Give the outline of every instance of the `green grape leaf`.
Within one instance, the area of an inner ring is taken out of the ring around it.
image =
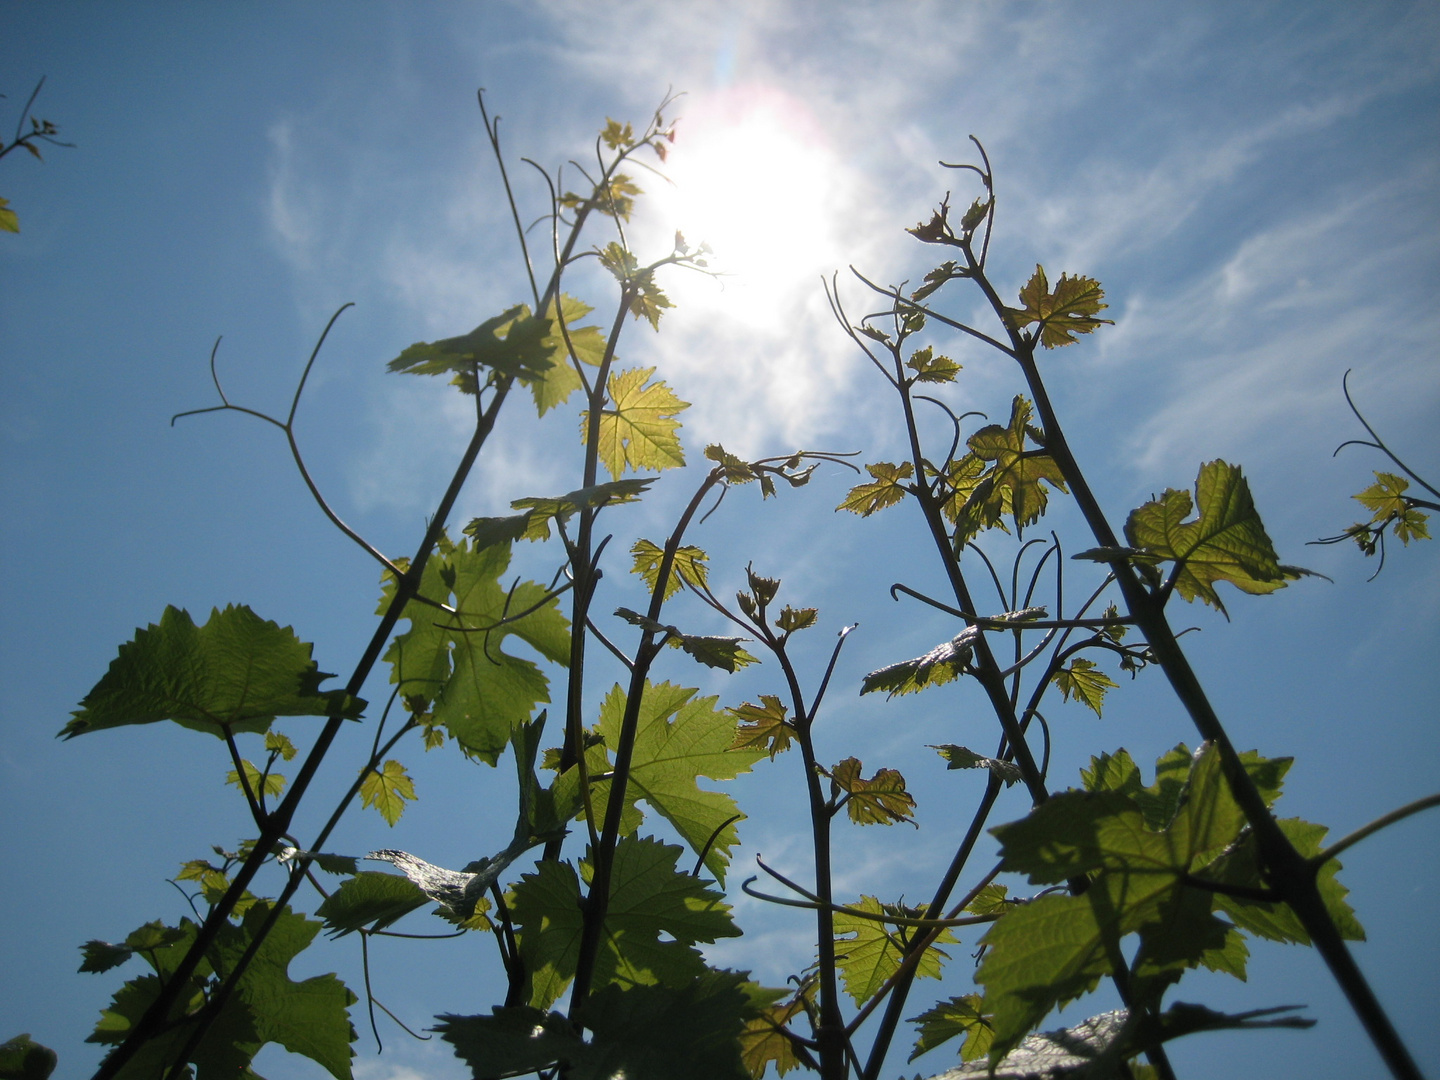
[[[812,980],[795,993],[789,1002],[772,1004],[762,1009],[758,1015],[748,1020],[740,1036],[740,1049],[742,1062],[754,1080],[762,1080],[770,1063],[774,1062],[777,1075],[781,1076],[802,1064],[784,1027],[804,1012],[807,999],[812,1005],[817,983]]]
[[[1092,881],[1083,895],[1046,895],[1005,914],[981,940],[989,949],[976,979],[986,987],[986,1003],[993,1009],[996,1040],[989,1057],[995,1063],[1051,1010],[1093,989],[1100,978],[1125,963],[1120,939],[1138,932],[1132,987],[1138,1000],[1151,1003],[1188,968],[1204,966],[1243,977],[1246,950],[1232,927],[1211,914],[1221,904],[1218,894],[1184,884],[1185,875],[1209,877],[1209,868],[1241,835],[1246,823],[1225,782],[1217,753],[1208,744],[1188,760],[1189,768],[1176,793],[1176,750],[1162,758],[1156,784],[1146,792],[1150,806],[1142,809],[1138,774],[1126,756],[1094,760],[1085,780],[1097,790],[1062,792],[1036,807],[1027,818],[992,830],[1002,844],[1002,869],[1027,874],[1033,884],[1055,884],[1087,874]],[[1284,766],[1248,755],[1247,771],[1278,780]],[[1174,803],[1167,822],[1157,828],[1170,803]]]
[[[550,522],[557,521],[562,524],[583,510],[638,501],[639,497],[653,482],[654,478],[631,478],[589,486],[557,497],[529,497],[513,500],[511,507],[525,512],[504,517],[474,518],[463,531],[473,539],[476,550],[517,540],[547,540],[551,537]]]
[[[913,476],[913,466],[907,462],[896,465],[882,462],[864,466],[874,479],[871,483],[859,485],[851,489],[842,503],[836,508],[867,516],[901,501],[908,490],[901,482]]]
[[[153,623],[120,648],[106,675],[92,689],[60,733],[63,739],[101,729],[166,720],[222,738],[228,733],[264,732],[277,716],[359,716],[366,703],[339,690],[319,691],[319,684],[331,675],[320,672],[311,657],[312,646],[299,640],[291,629],[263,620],[247,607],[233,605],[214,610],[205,625],[196,628],[188,612],[168,605],[158,625]]]
[[[775,626],[787,636],[797,631],[811,627],[815,624],[818,614],[818,609],[812,608],[794,609],[787,605],[782,611],[781,615],[775,620]]]
[[[706,970],[680,987],[605,985],[593,993],[575,1017],[594,1033],[586,1059],[568,1074],[576,1080],[613,1080],[618,1077],[649,1078],[685,1077],[689,1080],[749,1080],[750,1074],[741,1061],[739,1040],[747,1022],[759,1012],[754,985],[747,982],[745,974],[719,970]]]
[[[262,942],[238,984],[235,996],[253,1013],[256,1036],[262,1043],[275,1042],[318,1063],[339,1080],[350,1080],[351,1043],[357,1038],[346,1011],[357,999],[334,974],[316,976],[297,983],[288,978],[288,967],[295,957],[310,945],[322,925],[285,908]],[[223,926],[213,949],[219,970],[232,970],[267,920],[271,905],[261,900],[249,910],[240,926]]]
[[[1288,905],[1281,903],[1269,903],[1216,893],[1214,906],[1229,917],[1240,929],[1269,940],[1310,945],[1310,936]],[[1226,852],[1204,871],[1203,878],[1231,885],[1258,888],[1265,886],[1254,836],[1249,835]],[[1337,874],[1342,867],[1338,860],[1330,859],[1320,868],[1317,879],[1320,895],[1342,936],[1348,940],[1365,941],[1365,932],[1347,901],[1348,890],[1338,879]],[[1297,818],[1277,820],[1280,828],[1302,856],[1313,856],[1321,850],[1328,828]]]
[[[242,759],[241,764],[244,769],[250,792],[271,796],[278,796],[284,789],[286,778],[282,775],[274,773],[265,774],[263,777],[260,769],[247,759]],[[243,791],[245,786],[241,783],[239,771],[232,769],[227,772],[226,783]]]
[[[686,583],[703,590],[708,587],[707,553],[692,544],[677,547],[672,562],[671,571],[667,579],[663,599],[668,600]],[[634,560],[631,572],[642,576],[652,594],[657,586],[664,550],[652,542],[643,538],[636,541],[630,550]]]
[[[1047,349],[1076,343],[1076,334],[1089,334],[1103,324],[1113,325],[1113,320],[1098,318],[1096,313],[1109,307],[1103,302],[1104,292],[1097,281],[1088,277],[1062,275],[1053,292],[1049,291],[1048,279],[1042,267],[1037,264],[1035,272],[1019,294],[1021,308],[1005,308],[1006,313],[1017,330],[1038,322],[1040,343]]]
[[[911,293],[911,299],[918,302],[931,295],[949,281],[957,278],[969,276],[967,272],[960,268],[959,264],[953,260],[947,260],[938,267],[926,273],[922,286]]]
[[[613,613],[633,625],[639,626],[658,636],[671,647],[680,648],[703,664],[733,673],[741,667],[758,662],[757,658],[748,653],[739,643],[748,639],[734,637],[687,635],[672,625],[660,623],[623,606]]]
[[[628,122],[623,125],[616,121],[607,117],[606,127],[602,130],[601,137],[608,147],[613,150],[628,148],[634,144],[634,137],[632,125]]]
[[[941,511],[952,525],[960,524],[963,515],[965,522],[957,537],[962,542],[973,537],[982,528],[977,514],[967,513],[967,506],[987,473],[988,467],[986,460],[973,453],[968,453],[962,458],[952,461],[936,476],[943,479],[943,484],[937,482],[936,495],[941,501]]]
[[[1108,689],[1118,688],[1118,684],[1097,668],[1094,662],[1075,656],[1068,666],[1056,672],[1054,681],[1066,700],[1073,698],[1101,716],[1104,696]]]
[[[117,945],[97,940],[91,940],[81,947],[83,960],[77,971],[82,972],[100,973],[126,963],[135,951],[122,945]]]
[[[538,415],[543,416],[551,408],[564,402],[583,383],[570,357],[594,366],[602,360],[606,347],[605,337],[599,327],[575,325],[593,308],[570,296],[562,294],[557,301],[552,298],[545,311],[544,321],[548,323],[548,331],[541,341],[541,347],[545,352],[544,360],[536,360],[532,366],[536,374],[522,377],[522,381],[532,392]]]
[[[931,745],[947,763],[947,770],[984,768],[988,770],[1009,785],[1022,780],[1022,774],[1018,766],[1012,762],[983,756],[965,747],[952,744]]]
[[[834,914],[836,964],[840,971],[846,992],[861,1006],[877,993],[888,979],[896,973],[914,936],[924,932],[912,927],[887,924],[837,910]],[[917,919],[922,913],[921,909],[907,907],[902,904],[883,904],[874,896],[862,896],[859,902],[849,906],[857,910],[879,915],[886,914]],[[918,961],[915,972],[918,977],[940,978],[942,963],[949,955],[932,944]],[[941,932],[935,942],[953,943],[957,940],[947,928]]]
[[[281,733],[274,731],[267,731],[265,735],[265,748],[267,752],[279,755],[282,760],[289,761],[297,755],[297,749],[288,737]]]
[[[20,230],[18,224],[18,217],[15,211],[9,208],[9,199],[0,198],[0,230],[18,234]]]
[[[362,806],[375,808],[390,826],[394,826],[403,813],[405,800],[415,801],[416,797],[412,780],[398,761],[387,760],[380,770],[371,769],[365,775],[360,788]]]
[[[1377,482],[1353,497],[1373,513],[1369,525],[1379,525],[1382,529],[1393,521],[1393,533],[1406,547],[1411,539],[1429,539],[1427,522],[1428,515],[1413,507],[1404,495],[1409,486],[1409,480],[1397,475],[1378,471],[1374,473]]]
[[[756,705],[748,702],[729,710],[740,721],[731,750],[764,750],[772,761],[776,755],[788,749],[795,734],[794,727],[786,720],[787,708],[776,695],[761,695],[761,705]]]
[[[596,964],[595,985],[618,981],[629,986],[661,983],[668,987],[681,987],[704,972],[704,963],[694,944],[739,935],[721,895],[705,886],[709,883],[675,869],[683,849],[648,838],[623,837],[614,854],[604,940]],[[579,879],[570,863],[542,862],[515,885],[508,905],[519,932],[520,949],[530,980],[530,1005],[548,1008],[573,978],[578,959],[583,920]]]
[[[518,304],[483,323],[467,334],[430,343],[415,343],[387,364],[387,371],[420,375],[451,375],[453,384],[467,394],[475,394],[479,388],[476,372],[480,367],[523,380],[543,380],[555,365],[552,346],[547,345],[552,319],[536,318],[526,304]]]
[[[744,484],[757,479],[757,474],[749,463],[728,452],[720,444],[710,444],[705,448],[704,456],[721,466],[724,482],[731,484]]]
[[[374,871],[359,871],[326,898],[315,913],[323,920],[325,931],[333,937],[339,937],[364,928],[374,930],[384,929],[405,915],[429,903],[431,899],[407,877]]]
[[[569,662],[569,623],[546,588],[529,581],[505,589],[499,581],[511,562],[509,545],[477,547],[465,541],[454,545],[443,534],[422,576],[421,595],[454,608],[455,614],[412,600],[404,610],[412,629],[395,637],[384,658],[392,664],[391,680],[422,709],[433,704],[432,725],[442,725],[468,754],[493,765],[509,743],[512,731],[531,717],[537,704],[548,702],[548,680],[533,662],[508,653],[502,643],[513,634],[553,663]],[[394,593],[394,580],[387,573],[380,609],[385,609]]]
[[[599,426],[599,460],[617,481],[626,468],[636,471],[651,469],[657,471],[685,465],[683,451],[676,431],[681,425],[674,417],[690,405],[678,398],[663,381],[648,382],[656,369],[652,367],[629,369],[610,375],[607,386],[611,406],[602,410]],[[588,432],[589,414],[586,410],[581,417],[582,441]]]
[[[1063,492],[1067,490],[1059,465],[1043,448],[1043,441],[1030,423],[1032,404],[1019,394],[1012,400],[1012,412],[1008,426],[988,425],[971,436],[967,443],[973,455],[982,461],[993,463],[975,484],[958,514],[969,519],[970,529],[1003,527],[1001,518],[1008,513],[1019,530],[1033,523],[1044,514],[1048,501],[1046,483]],[[950,483],[956,490],[967,471],[962,470]],[[1026,449],[1027,440],[1041,443],[1041,449]]]
[[[729,780],[745,772],[766,753],[758,749],[735,749],[737,730],[735,714],[717,708],[717,697],[695,698],[696,689],[647,682],[640,710],[625,797],[627,810],[634,813],[632,831],[642,820],[635,803],[642,799],[671,824],[697,855],[705,851],[705,867],[723,886],[732,848],[739,842],[735,822],[744,817],[731,795],[700,789],[697,779]],[[617,749],[627,696],[617,683],[602,702],[598,728],[612,752]],[[592,804],[604,808],[610,796],[609,780],[592,783]]]
[[[589,1049],[563,1015],[526,1006],[493,1008],[490,1016],[471,1016],[441,1015],[435,1030],[455,1048],[455,1054],[467,1063],[476,1077],[515,1076],[537,1071],[557,1063],[574,1064],[582,1060]]]
[[[288,977],[289,963],[312,942],[322,925],[284,908],[266,934],[213,1024],[187,1060],[203,1075],[254,1076],[248,1066],[262,1046],[274,1042],[293,1052],[313,1059],[339,1080],[350,1079],[351,1044],[356,1037],[346,1010],[357,1000],[335,975],[321,975],[297,983]],[[192,1017],[206,1005],[205,986],[215,972],[232,970],[268,920],[272,909],[267,901],[253,903],[240,925],[224,924],[210,950],[181,993],[164,1034],[147,1042],[119,1075],[126,1080],[162,1074],[193,1032]],[[88,1041],[109,1044],[122,1043],[194,941],[198,927],[188,919],[180,923],[181,936],[165,946],[140,952],[157,973],[131,980],[117,992]]]
[[[981,995],[972,993],[953,997],[941,1002],[921,1015],[911,1018],[911,1022],[919,1025],[919,1034],[914,1048],[908,1060],[912,1061],[928,1051],[957,1036],[965,1036],[959,1055],[964,1062],[974,1061],[988,1054],[993,1033],[989,1018],[984,1009]]]
[[[980,635],[978,627],[970,626],[950,640],[939,645],[922,656],[877,669],[863,676],[861,695],[885,689],[891,698],[954,681],[964,671],[972,656],[974,642]]]
[[[859,824],[891,824],[895,822],[912,822],[915,800],[907,792],[903,776],[896,769],[880,768],[870,780],[862,779],[862,762],[854,756],[837,763],[827,774],[831,780],[832,798],[842,792],[846,794],[846,805],[851,822]]]
[[[973,915],[987,915],[1002,912],[1018,903],[1008,898],[1008,886],[991,882],[982,887],[965,907],[965,913]]]
[[[1213,585],[1225,580],[1248,594],[1268,594],[1285,586],[1288,581],[1312,573],[1300,568],[1281,565],[1253,503],[1248,484],[1239,468],[1217,459],[1202,465],[1196,482],[1195,504],[1187,491],[1171,489],[1131,513],[1124,528],[1128,542],[1151,557],[1175,562],[1174,587],[1188,602],[1197,598],[1229,616]],[[1184,521],[1196,504],[1199,512],[1194,520]]]
[[[0,1044],[0,1080],[47,1080],[58,1064],[58,1056],[54,1050],[33,1041],[28,1033],[22,1033]],[[0,214],[0,228],[4,223],[3,214]]]
[[[192,880],[199,883],[207,895],[217,892],[223,895],[229,884],[228,876],[221,870],[215,867],[205,860],[191,860],[183,865],[181,870],[177,875],[176,881]]]
[[[906,367],[915,372],[913,382],[926,383],[941,383],[952,382],[963,366],[946,356],[933,354],[933,349],[927,346],[914,352],[906,363]]]

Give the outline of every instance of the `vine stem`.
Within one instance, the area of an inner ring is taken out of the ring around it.
[[[1252,781],[1173,632],[1157,599],[1144,587],[1128,560],[1121,555],[1110,563],[1124,599],[1172,687],[1202,738],[1215,744],[1231,793],[1254,831],[1265,870],[1272,887],[1296,913],[1396,1080],[1422,1080],[1420,1071],[1343,940],[1319,893],[1315,867],[1290,843]],[[974,281],[980,286],[1008,334],[1046,435],[1046,446],[1068,485],[1098,545],[1115,549],[1121,546],[1072,454],[1035,361],[1035,338],[1021,334],[1006,316],[1004,305],[966,242],[961,245]]]
[[[215,904],[197,931],[196,939],[129,1034],[103,1061],[92,1080],[111,1080],[165,1024],[182,991],[276,843],[283,838],[304,795],[345,720],[340,708],[328,720],[279,806],[263,819],[260,835],[223,897]],[[503,376],[482,416],[407,572],[398,579],[396,592],[345,687],[345,698],[357,698],[411,597],[418,592],[424,568],[514,381]],[[303,875],[295,874],[272,909],[273,919],[298,887]],[[244,956],[226,981],[237,980],[247,964]],[[246,953],[252,956],[263,933]],[[204,1021],[195,1038],[203,1036]]]
[[[572,1019],[588,997],[608,906],[615,849],[618,843],[621,820],[646,680],[652,662],[660,647],[654,640],[654,631],[646,627],[636,652],[613,767],[611,786],[599,846],[592,848],[590,888],[584,903],[584,918],[570,1009]],[[718,468],[711,471],[690,501],[665,545],[647,615],[652,624],[659,621],[676,553],[686,529],[708,493],[721,479],[724,470]]]

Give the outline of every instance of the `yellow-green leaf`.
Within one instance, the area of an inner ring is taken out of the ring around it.
[[[1066,700],[1073,697],[1100,716],[1105,692],[1118,685],[1113,681],[1091,661],[1077,657],[1066,667],[1056,673],[1055,682]]]
[[[15,211],[11,210],[7,199],[0,198],[0,230],[19,233],[18,218]]]
[[[673,418],[690,405],[677,397],[663,381],[647,382],[655,372],[653,367],[630,369],[611,375],[607,385],[611,405],[602,410],[599,426],[599,459],[617,481],[626,468],[636,471],[651,469],[661,470],[685,465],[683,451],[676,431],[681,423]],[[588,430],[588,411],[581,416],[582,441]]]
[[[962,512],[979,528],[1003,527],[1001,518],[1008,513],[1019,530],[1033,523],[1045,512],[1048,500],[1046,484],[1066,492],[1063,476],[1053,457],[1041,447],[1027,449],[1027,440],[1036,442],[1039,433],[1029,424],[1033,405],[1018,394],[1012,401],[1012,413],[1008,426],[989,425],[976,432],[967,442],[975,458],[993,463],[971,490]]]
[[[873,777],[867,780],[862,777],[862,762],[854,756],[839,762],[828,774],[832,783],[832,797],[843,791],[846,795],[845,804],[851,821],[860,824],[890,824],[901,821],[913,823],[912,819],[915,801],[907,792],[904,778],[898,771],[886,768],[879,769]]]
[[[415,801],[416,797],[412,780],[397,761],[387,760],[379,771],[371,770],[365,777],[360,790],[363,806],[376,808],[389,825],[394,826],[403,812],[405,800]]]
[[[841,972],[846,992],[860,1005],[869,1000],[899,968],[913,935],[924,932],[912,927],[888,924],[837,910],[833,915],[836,938],[836,963]],[[897,904],[883,904],[874,896],[862,896],[859,902],[849,906],[857,910],[879,915],[886,914],[914,918],[921,914],[920,909]],[[940,978],[942,964],[948,955],[932,944],[919,959],[915,971],[918,977]],[[947,928],[937,937],[936,942],[955,942],[953,934]]]
[[[740,721],[731,750],[764,750],[772,758],[789,748],[795,729],[786,721],[787,708],[776,695],[761,695],[761,705],[756,705],[748,702],[728,710]]]
[[[961,1061],[970,1062],[987,1055],[994,1034],[989,1015],[984,1011],[982,995],[972,993],[943,1001],[921,1015],[911,1018],[911,1022],[920,1025],[919,1036],[909,1059],[911,1061],[953,1037],[964,1035],[965,1039],[960,1050]]]
[[[943,383],[953,381],[961,366],[949,357],[941,355],[937,356],[933,354],[933,349],[927,346],[914,352],[905,366],[915,372],[914,381],[925,383]]]
[[[1175,561],[1174,587],[1188,602],[1198,598],[1225,614],[1225,607],[1213,587],[1217,581],[1227,581],[1248,594],[1268,594],[1310,571],[1281,565],[1256,510],[1247,483],[1239,467],[1217,460],[1202,465],[1196,483],[1197,518],[1185,520],[1195,506],[1188,491],[1171,489],[1132,512],[1124,528],[1128,543],[1155,558]]]
[[[907,490],[901,483],[913,476],[913,466],[908,462],[895,465],[883,462],[864,466],[874,479],[872,483],[858,485],[849,492],[845,499],[837,508],[868,516],[879,510],[895,504],[903,499]]]
[[[261,770],[248,760],[241,759],[250,792],[259,795],[278,796],[283,790],[286,781],[283,775],[272,773],[262,776]],[[244,787],[241,783],[239,773],[233,769],[227,772],[226,783],[234,786],[243,791]]]
[[[686,583],[703,590],[707,585],[707,569],[708,555],[697,546],[683,545],[676,549],[663,598],[667,600]],[[652,594],[658,581],[660,566],[663,559],[663,549],[652,542],[642,538],[632,546],[631,551],[634,561],[631,572],[643,576]]]
[[[1037,264],[1035,272],[1019,294],[1022,307],[1005,309],[1017,330],[1038,322],[1040,343],[1047,349],[1070,344],[1077,340],[1074,335],[1091,333],[1102,324],[1113,324],[1113,320],[1098,318],[1096,313],[1109,307],[1103,302],[1104,292],[1096,280],[1085,276],[1070,277],[1063,275],[1051,293],[1045,271]]]

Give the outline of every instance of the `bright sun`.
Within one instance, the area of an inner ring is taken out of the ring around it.
[[[748,322],[770,322],[798,288],[816,289],[818,275],[834,264],[843,183],[839,162],[804,106],[781,92],[751,88],[729,90],[685,106],[676,142],[664,170],[674,185],[650,185],[661,220],[674,223],[692,246],[707,243],[713,251],[712,267],[723,274],[725,309]],[[711,288],[686,288],[687,302],[720,292]]]

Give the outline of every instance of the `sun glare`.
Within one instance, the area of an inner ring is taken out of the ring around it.
[[[748,322],[773,322],[798,288],[816,289],[818,275],[835,264],[842,186],[838,160],[804,105],[778,91],[732,89],[699,101],[685,102],[675,145],[664,170],[674,185],[653,185],[659,218],[680,230],[691,245],[708,244],[713,251],[712,268],[720,272],[723,292],[711,282],[689,282],[684,288],[687,303],[722,297],[726,310]]]

